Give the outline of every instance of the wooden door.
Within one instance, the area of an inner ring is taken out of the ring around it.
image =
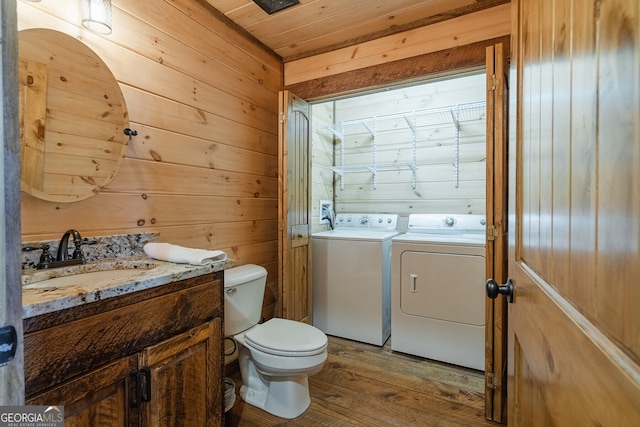
[[[511,108],[514,133],[510,138],[509,225],[509,274],[515,286],[514,301],[509,307],[509,424],[516,426],[640,426],[640,32],[640,3],[636,0],[581,1],[575,0],[518,0],[513,3],[515,32],[511,84],[518,78]]]
[[[487,106],[486,209],[487,229],[486,276],[502,284],[507,278],[507,158],[508,54],[505,45],[501,43],[487,47],[486,57],[487,95]],[[492,299],[486,298],[485,390],[485,414],[487,419],[502,422],[506,407],[507,321],[507,307],[504,299]]]
[[[149,395],[145,399],[149,401],[141,406],[142,426],[161,427],[165,426],[206,427],[220,426],[223,416],[224,394],[222,386],[223,363],[222,358],[222,337],[221,320],[219,318],[146,349],[140,356],[140,367],[143,374],[148,367],[148,379],[143,379],[145,389],[149,380]]]
[[[310,233],[310,151],[310,109],[308,103],[288,91],[280,92],[279,173],[279,232],[280,276],[279,286],[280,294],[280,312],[282,318],[311,323],[311,256]]]
[[[17,66],[18,56],[17,47],[16,4],[15,0],[3,0],[0,4],[0,65],[2,71],[0,82],[0,93],[2,101],[0,112],[3,119],[0,129],[2,137],[2,155],[0,159],[2,172],[0,180],[3,184],[0,194],[2,217],[0,224],[0,295],[0,325],[5,331],[14,330],[16,341],[4,340],[0,343],[1,353],[9,358],[13,352],[13,358],[0,365],[0,405],[21,405],[24,401],[24,375],[22,339],[22,291],[20,283],[20,202],[20,173],[18,111],[18,77]],[[13,334],[2,333],[3,338]]]

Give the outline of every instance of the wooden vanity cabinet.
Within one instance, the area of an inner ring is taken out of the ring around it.
[[[24,320],[26,404],[65,405],[65,426],[223,426],[224,405],[223,376],[223,272],[216,272],[166,285]]]

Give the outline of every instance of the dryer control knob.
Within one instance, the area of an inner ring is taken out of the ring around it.
[[[456,222],[455,218],[451,217],[448,217],[443,220],[445,226],[450,227],[454,226]]]

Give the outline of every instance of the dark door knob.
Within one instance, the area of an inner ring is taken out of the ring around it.
[[[502,285],[499,285],[491,278],[486,281],[486,293],[489,298],[494,299],[500,294],[505,295],[509,303],[512,303],[514,299],[514,286],[510,278],[508,278],[506,284]]]

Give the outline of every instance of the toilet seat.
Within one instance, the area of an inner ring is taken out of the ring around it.
[[[277,318],[274,318],[247,331],[244,336],[245,344],[258,350],[273,355],[292,357],[300,357],[317,355],[325,351],[327,344],[327,337],[322,331],[310,325],[300,322]]]

